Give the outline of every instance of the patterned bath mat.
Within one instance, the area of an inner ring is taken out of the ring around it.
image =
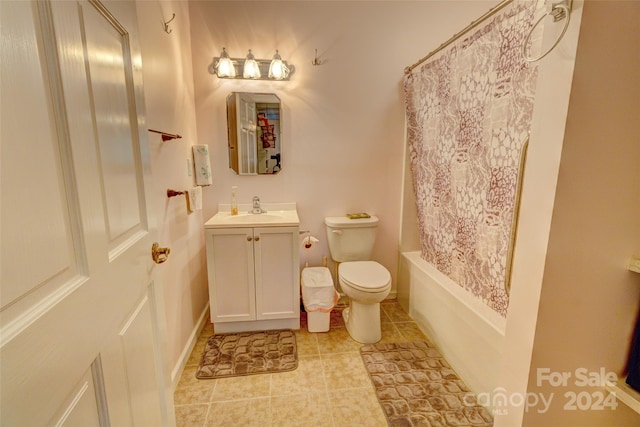
[[[361,347],[360,352],[365,366],[375,387],[377,395],[390,426],[493,426],[492,415],[483,407],[478,404],[474,396],[451,368],[439,352],[428,342],[416,342],[371,344]]]
[[[199,366],[196,372],[197,379],[209,379],[266,373],[283,372],[297,369],[298,363],[296,340],[294,333],[290,330],[270,330],[268,331],[232,333],[214,335],[208,340]]]

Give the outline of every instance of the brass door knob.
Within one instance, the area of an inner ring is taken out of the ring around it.
[[[167,260],[170,253],[170,248],[166,247],[159,247],[159,244],[155,241],[152,246],[152,257],[155,263],[158,264],[164,263]]]

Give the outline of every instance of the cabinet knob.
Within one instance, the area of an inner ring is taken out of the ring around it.
[[[257,235],[254,239],[254,241],[259,241],[260,239],[259,235],[258,237]]]
[[[247,236],[247,241],[252,241],[252,237],[251,236]]]

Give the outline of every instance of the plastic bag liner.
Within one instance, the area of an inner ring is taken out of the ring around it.
[[[338,301],[339,295],[334,287],[332,277],[327,267],[308,267],[302,270],[302,296],[304,307],[307,312],[320,312],[327,313],[331,311]]]

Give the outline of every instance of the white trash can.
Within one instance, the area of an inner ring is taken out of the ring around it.
[[[307,327],[309,332],[325,332],[329,331],[330,325],[330,315],[331,311],[338,301],[339,295],[335,289],[329,269],[325,267],[307,267],[302,270],[301,280],[302,296],[304,308],[307,313]]]

